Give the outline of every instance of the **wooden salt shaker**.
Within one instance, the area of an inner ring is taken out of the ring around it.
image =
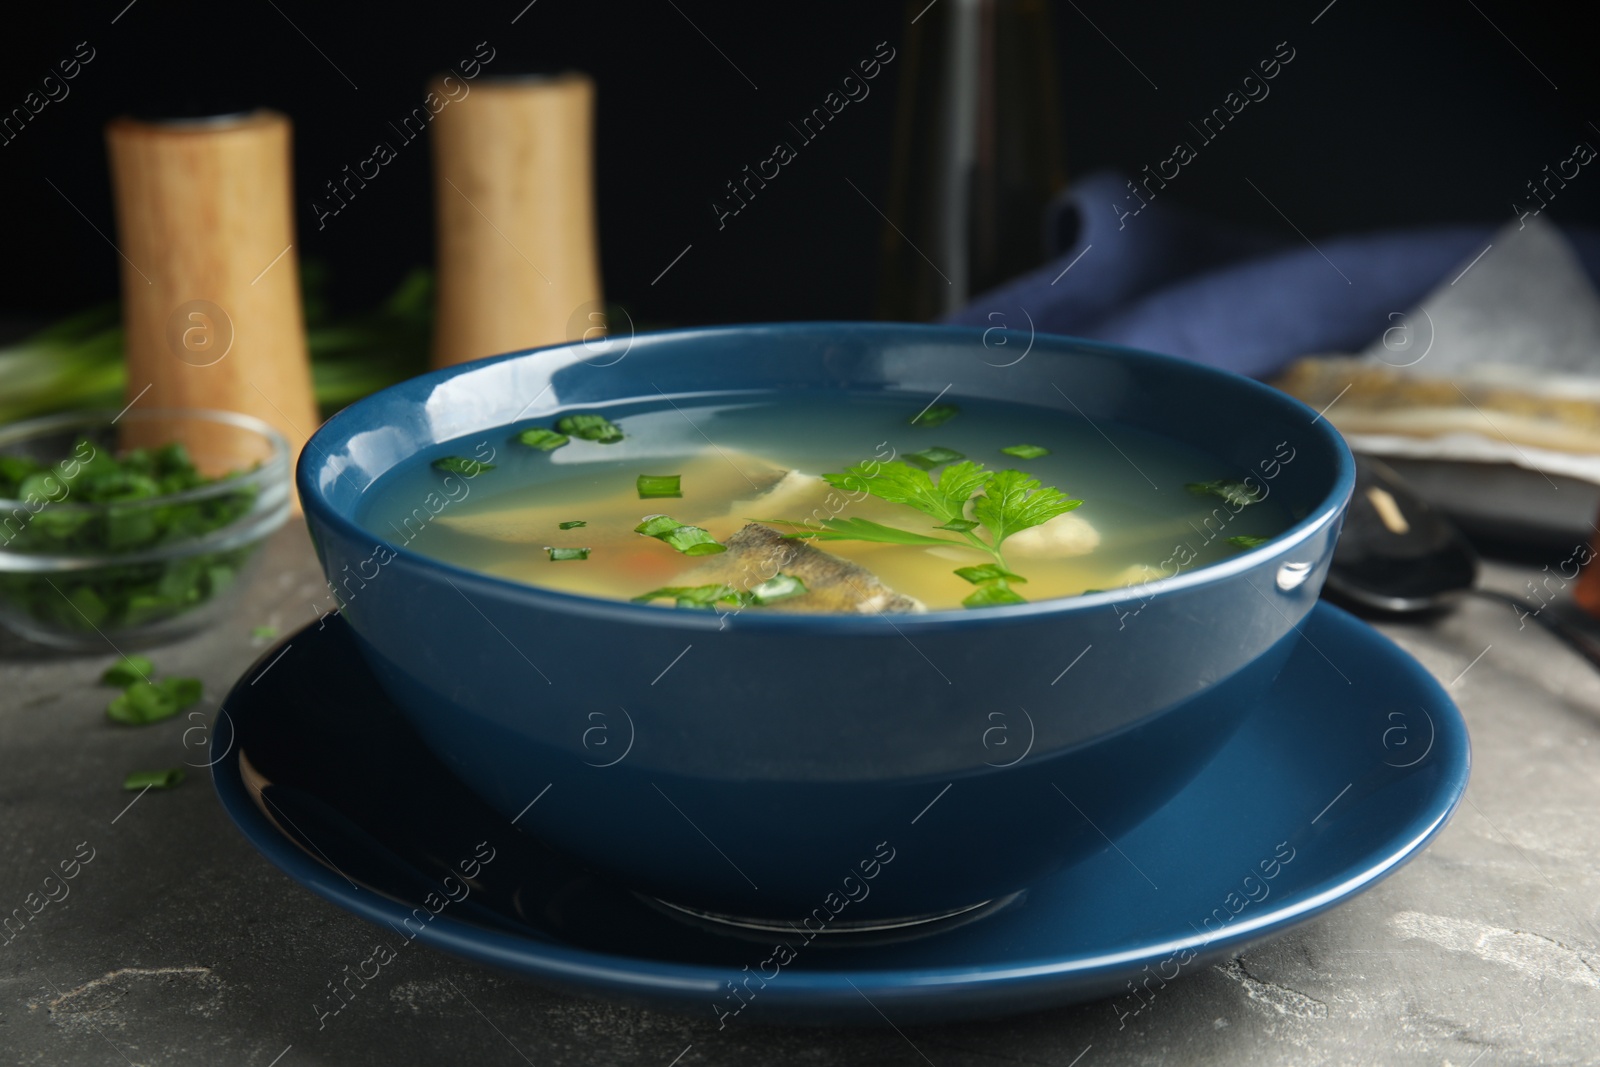
[[[468,95],[443,107],[432,123],[438,255],[438,303],[432,364],[437,367],[534,346],[602,335],[604,326],[595,224],[592,153],[594,84],[586,75],[566,74],[554,77],[487,79],[473,84]],[[450,95],[442,78],[429,87],[442,98]]]
[[[107,125],[122,270],[128,400],[146,408],[226,410],[258,416],[285,434],[295,458],[318,422],[305,335],[292,214],[291,123],[271,110],[190,121],[149,122],[120,117]],[[219,433],[210,440],[195,440],[205,429],[190,423],[165,428],[147,423],[128,425],[124,445],[156,445],[182,439],[209,475],[244,466],[262,458],[259,452],[228,454],[238,435]],[[159,440],[126,440],[129,434],[161,435]]]

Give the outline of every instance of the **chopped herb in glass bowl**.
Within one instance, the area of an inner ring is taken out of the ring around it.
[[[272,426],[248,415],[211,411],[131,410],[121,413],[71,413],[30,420],[0,429],[0,623],[29,639],[56,647],[105,649],[108,641],[121,648],[158,643],[197,629],[217,616],[265,537],[287,520],[292,503],[288,444]]]

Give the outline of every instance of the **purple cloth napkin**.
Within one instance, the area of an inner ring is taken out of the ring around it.
[[[1391,325],[1390,315],[1407,311],[1489,245],[1499,223],[1428,227],[1319,239],[1315,246],[1212,222],[1161,199],[1141,207],[1122,175],[1102,171],[1079,180],[1058,202],[1049,227],[1059,254],[1045,265],[979,297],[945,320],[955,324],[1025,328],[1028,317],[1039,332],[1070,334],[1176,355],[1247,375],[1267,378],[1297,357],[1315,353],[1359,352]],[[1600,233],[1590,228],[1563,228],[1592,282],[1600,278]]]

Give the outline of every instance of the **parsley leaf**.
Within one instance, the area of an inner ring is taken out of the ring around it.
[[[636,480],[637,493],[640,499],[679,497],[683,495],[681,489],[681,475],[669,475],[663,476],[640,474]]]
[[[624,435],[620,428],[603,416],[594,414],[576,414],[563,417],[556,423],[556,428],[560,433],[603,444],[617,443],[624,439]]]
[[[558,523],[558,528],[562,530],[568,530],[576,528],[582,528],[587,526],[587,522],[583,520],[577,520],[575,521],[567,521]]]
[[[1039,458],[1050,454],[1049,450],[1039,446],[1025,443],[1001,448],[1001,453],[1026,460]]]
[[[664,515],[649,516],[635,528],[635,532],[646,536],[655,537],[686,555],[699,556],[726,552],[726,547],[719,543],[705,529],[681,523]]]
[[[968,608],[1025,602],[1008,584],[1027,580],[1007,567],[1002,551],[1003,542],[1014,533],[1042,524],[1078,507],[1083,503],[1013,468],[991,472],[978,463],[966,460],[944,467],[936,481],[930,473],[902,462],[853,466],[842,472],[821,475],[828,484],[852,494],[862,492],[889,502],[906,505],[939,520],[934,529],[952,531],[957,537],[937,537],[889,526],[859,517],[822,519],[818,530],[813,523],[788,520],[760,520],[806,530],[789,533],[787,537],[823,540],[852,540],[908,545],[958,545],[989,554],[994,563],[956,569],[955,573],[979,587],[962,602]],[[987,542],[975,532],[981,524],[988,537]],[[929,449],[923,457],[951,450]],[[974,518],[965,516],[970,502]]]
[[[466,477],[471,478],[487,471],[495,469],[495,465],[469,458],[456,456],[447,456],[436,460],[432,463],[432,467],[443,472],[460,474]]]
[[[1185,486],[1190,492],[1200,496],[1215,496],[1229,503],[1240,507],[1259,502],[1266,498],[1259,488],[1253,488],[1238,480],[1214,480],[1200,483],[1189,483]]]
[[[1272,538],[1247,535],[1238,535],[1227,538],[1226,542],[1231,545],[1243,549],[1250,549],[1268,543]]]
[[[908,420],[910,425],[931,428],[942,425],[961,411],[958,406],[951,404],[933,404]]]
[[[130,791],[142,791],[148,788],[161,789],[170,789],[182,783],[187,778],[183,768],[171,768],[166,770],[158,771],[133,772],[126,776],[123,783],[123,789]]]
[[[1022,472],[1008,469],[996,473],[984,486],[984,495],[979,498],[974,507],[974,515],[989,531],[996,549],[1012,534],[1043,523],[1080,506],[1082,501],[1068,497],[1055,488],[1041,486],[1040,482]]]
[[[929,473],[902,462],[894,461],[877,465],[877,472],[870,472],[865,465],[852,466],[841,473],[829,473],[822,476],[828,484],[852,493],[864,491],[889,502],[909,505],[943,522],[966,518],[964,512],[967,502],[988,477],[981,465],[969,460],[944,468],[936,484]]]
[[[567,444],[571,440],[567,435],[547,428],[539,427],[533,427],[523,431],[517,435],[517,440],[522,444],[548,452]]]

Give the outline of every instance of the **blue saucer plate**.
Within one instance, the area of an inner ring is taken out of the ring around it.
[[[1438,682],[1385,637],[1338,609],[1319,603],[1275,686],[1208,766],[1174,800],[1086,860],[984,909],[905,929],[852,931],[847,897],[831,897],[813,920],[784,929],[745,929],[702,920],[615,886],[540,843],[479,800],[426,749],[367,673],[349,629],[336,617],[297,633],[254,666],[229,695],[213,735],[214,778],[223,806],[250,842],[296,882],[381,927],[378,942],[410,940],[566,990],[675,1007],[721,1021],[882,1022],[1006,1015],[1163,984],[1285,931],[1375,884],[1419,851],[1450,817],[1467,784],[1470,750],[1465,724]],[[1127,798],[1073,794],[1072,782],[1063,782],[1017,820],[1079,820],[1092,826]],[[870,858],[876,879],[895,877],[892,841]],[[736,859],[742,842],[727,839],[716,846]],[[560,808],[555,791],[532,802]]]

